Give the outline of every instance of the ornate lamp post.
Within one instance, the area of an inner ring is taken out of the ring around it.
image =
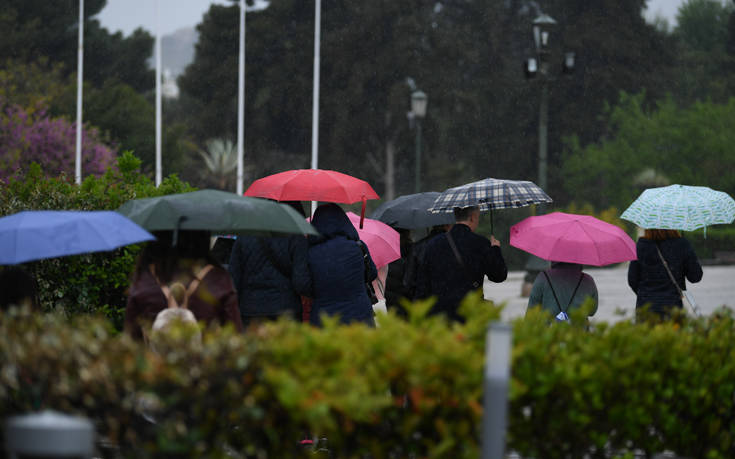
[[[524,66],[526,78],[531,79],[536,78],[540,79],[541,93],[539,108],[538,143],[538,185],[547,192],[548,180],[547,166],[548,162],[548,117],[549,95],[549,82],[555,80],[555,74],[551,68],[552,55],[551,50],[551,34],[557,23],[551,16],[541,13],[532,23],[532,28],[535,47],[535,56],[527,59]],[[531,255],[525,267],[527,271],[522,288],[521,296],[528,296],[532,284],[537,274],[548,266],[548,262]],[[564,52],[561,73],[569,73],[573,70],[575,63],[575,54],[571,52]]]
[[[411,112],[416,124],[416,149],[415,172],[415,193],[420,192],[421,156],[421,120],[425,117],[428,101],[428,96],[423,91],[417,90],[412,92],[411,97]]]

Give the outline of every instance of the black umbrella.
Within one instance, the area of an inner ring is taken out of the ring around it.
[[[432,227],[438,225],[452,224],[456,222],[452,213],[433,213],[428,210],[440,194],[439,192],[423,192],[419,193],[401,196],[395,199],[381,204],[372,214],[370,218],[375,219],[394,227],[405,229],[416,229]]]

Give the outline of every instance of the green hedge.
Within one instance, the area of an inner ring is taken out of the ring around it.
[[[208,331],[201,347],[176,345],[162,358],[124,335],[112,334],[110,324],[98,318],[79,317],[70,321],[56,315],[30,316],[16,310],[0,318],[0,417],[48,407],[93,418],[98,432],[121,447],[119,453],[130,458],[174,455],[221,458],[230,449],[252,457],[298,457],[296,443],[306,432],[326,436],[337,457],[478,457],[482,404],[482,376],[486,323],[499,317],[499,309],[475,297],[466,301],[467,324],[449,326],[440,320],[421,316],[427,305],[417,304],[408,323],[388,315],[377,329],[339,326],[329,320],[323,329],[285,321],[237,335],[230,330]],[[714,316],[700,320],[656,325],[637,325],[624,321],[613,325],[597,324],[590,330],[565,324],[549,326],[549,317],[539,314],[515,321],[508,446],[528,458],[631,457],[636,450],[651,454],[669,449],[683,456],[716,458],[735,457],[735,317],[726,309]],[[143,411],[158,420],[156,428],[142,419]]]
[[[6,184],[0,183],[0,216],[8,215],[24,210],[114,210],[130,199],[162,195],[193,190],[189,185],[181,181],[174,175],[167,177],[158,188],[147,176],[140,173],[140,160],[126,151],[118,159],[116,166],[108,170],[102,177],[88,176],[81,185],[74,184],[72,179],[66,176],[46,177],[38,164],[33,164],[19,179],[12,179]],[[44,310],[60,309],[69,315],[79,313],[101,313],[107,316],[117,328],[121,330],[126,298],[125,293],[140,245],[135,245],[104,253],[79,255],[27,263],[23,266],[34,275],[39,283],[40,301]]]

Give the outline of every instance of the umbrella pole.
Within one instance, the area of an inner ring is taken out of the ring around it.
[[[491,233],[490,233],[492,236],[494,231],[493,226],[493,211],[491,206],[490,211],[491,229]]]
[[[365,214],[366,206],[366,198],[363,194],[362,201],[361,212],[359,228],[363,229],[364,218]]]

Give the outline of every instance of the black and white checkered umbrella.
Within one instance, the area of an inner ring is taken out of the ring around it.
[[[552,202],[551,198],[538,186],[532,182],[528,181],[505,180],[491,178],[487,178],[479,181],[448,189],[438,196],[429,210],[434,213],[447,212],[453,212],[455,207],[464,207],[477,206],[482,211],[489,211],[493,209],[512,208],[524,207],[529,205]]]

